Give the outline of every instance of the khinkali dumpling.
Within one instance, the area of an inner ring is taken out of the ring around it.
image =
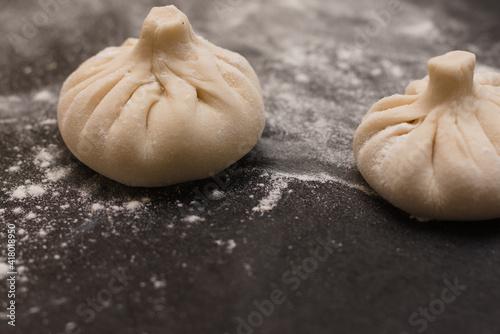
[[[396,95],[382,99],[372,107],[357,130],[354,139],[354,155],[359,170],[368,183],[383,197],[397,207],[421,219],[454,220],[480,220],[500,217],[500,74],[490,73],[478,75],[474,78],[475,54],[463,51],[455,51],[432,59],[428,63],[429,76],[422,80],[412,82],[408,87],[405,95]]]
[[[63,86],[58,107],[58,124],[64,141],[75,156],[88,166],[101,174],[124,184],[134,186],[161,186],[208,177],[224,169],[245,155],[259,140],[265,124],[263,100],[258,78],[249,63],[240,55],[215,46],[195,34],[186,16],[174,6],[152,8],[144,23],[139,39],[129,39],[121,46],[107,48],[85,62],[67,79]]]

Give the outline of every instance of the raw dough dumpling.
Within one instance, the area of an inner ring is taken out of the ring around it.
[[[152,8],[144,23],[139,39],[129,39],[121,46],[107,48],[85,62],[67,79],[63,86],[58,107],[58,123],[63,139],[73,154],[89,167],[109,178],[130,186],[163,186],[207,177],[221,171],[248,153],[260,138],[265,124],[263,100],[258,78],[249,63],[240,55],[218,47],[195,35],[186,16],[174,6]]]
[[[407,88],[406,95],[396,95],[382,99],[372,107],[357,130],[354,139],[354,155],[359,170],[368,183],[383,197],[397,207],[423,219],[452,220],[480,220],[500,217],[500,74],[490,73],[477,75],[474,80],[475,54],[463,51],[456,51],[431,59],[428,63],[429,77],[413,82]]]

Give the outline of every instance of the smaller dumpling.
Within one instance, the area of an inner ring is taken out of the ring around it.
[[[240,55],[218,47],[195,35],[187,17],[174,6],[153,8],[145,20],[139,40],[130,38],[121,46],[107,48],[83,63],[65,82],[61,90],[58,108],[58,122],[60,131],[67,146],[77,158],[92,169],[109,178],[130,186],[163,186],[208,177],[223,170],[249,152],[261,136],[265,122],[263,100],[259,81],[253,69],[246,59]]]
[[[500,218],[500,74],[493,73],[479,74],[474,79],[475,55],[464,51],[456,51],[431,59],[428,63],[429,77],[411,83],[406,90],[406,95],[396,95],[382,99],[372,107],[357,130],[354,139],[354,157],[359,170],[367,182],[383,197],[397,207],[421,219],[452,220],[480,220]]]

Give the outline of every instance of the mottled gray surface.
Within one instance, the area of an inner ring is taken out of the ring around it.
[[[419,223],[383,200],[368,187],[355,168],[351,147],[354,131],[369,107],[383,96],[402,92],[409,81],[425,76],[427,59],[457,48],[477,52],[480,71],[500,69],[499,3],[495,1],[403,1],[402,9],[380,24],[373,14],[388,9],[389,0],[315,0],[245,1],[241,0],[173,1],[185,13],[198,33],[218,45],[243,54],[252,63],[262,82],[268,123],[260,143],[242,160],[219,177],[160,189],[127,188],[98,175],[73,158],[62,141],[55,121],[58,92],[64,79],[83,61],[107,46],[121,44],[127,37],[139,35],[141,23],[152,6],[169,4],[158,1],[59,1],[57,6],[42,6],[46,2],[3,0],[0,15],[0,201],[0,277],[5,272],[7,223],[17,224],[17,325],[14,329],[1,319],[0,333],[238,333],[240,319],[255,321],[255,328],[239,329],[240,333],[417,333],[425,328],[425,333],[499,333],[499,222]],[[286,299],[260,324],[254,301],[268,300],[278,288]],[[310,258],[320,243],[327,243],[333,252],[306,276],[293,266],[314,263]],[[467,288],[441,311],[441,292],[455,279]],[[131,277],[113,293],[108,293],[110,280],[123,270]],[[409,317],[420,308],[432,306],[437,314],[426,319],[418,314],[410,324]],[[0,284],[0,313],[5,314],[7,287]],[[35,21],[44,25],[27,31]]]

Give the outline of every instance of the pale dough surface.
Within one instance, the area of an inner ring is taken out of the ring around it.
[[[359,170],[368,183],[382,196],[397,207],[423,219],[454,220],[480,220],[500,217],[500,74],[488,73],[474,76],[475,54],[463,51],[454,51],[442,56],[431,59],[428,64],[429,77],[411,83],[406,90],[406,95],[396,95],[382,99],[372,107],[357,130],[354,139],[354,155]]]
[[[207,177],[221,171],[248,153],[261,137],[265,122],[262,93],[257,76],[248,61],[240,55],[218,47],[195,35],[187,17],[174,6],[153,8],[144,22],[140,39],[129,39],[121,46],[107,48],[85,62],[66,80],[61,91],[58,109],[58,123],[63,139],[74,155],[89,167],[107,177],[130,186],[163,186]]]

